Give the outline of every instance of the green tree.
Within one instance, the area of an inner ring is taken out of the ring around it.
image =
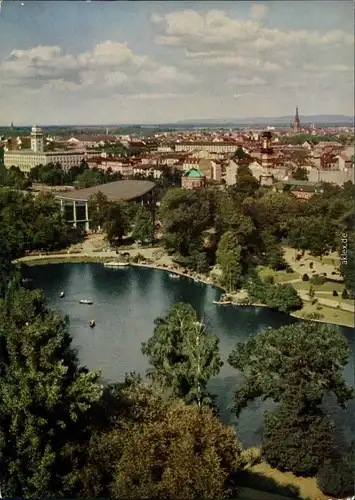
[[[137,213],[135,218],[133,234],[132,235],[135,240],[143,244],[147,242],[151,243],[154,237],[154,227],[152,215],[148,209],[144,207],[140,207]]]
[[[266,289],[265,300],[265,304],[272,309],[275,309],[281,312],[288,313],[295,310],[301,309],[303,304],[302,300],[293,286],[289,284],[276,284],[274,285],[268,285]]]
[[[223,235],[219,243],[216,255],[217,263],[221,268],[222,272],[222,284],[228,288],[228,290],[234,290],[241,286],[242,278],[242,273],[241,254],[242,250],[240,245],[238,245],[234,234],[230,231]]]
[[[318,408],[310,410],[299,407],[293,404],[287,404],[272,412],[266,412],[264,424],[263,440],[261,453],[264,460],[273,467],[283,472],[290,471],[297,475],[314,477],[326,456],[330,456],[332,452],[332,435],[334,430],[329,418]]]
[[[236,184],[234,188],[236,192],[242,193],[246,196],[250,196],[254,195],[257,190],[259,189],[260,185],[253,175],[249,167],[241,166],[238,169],[236,177]]]
[[[330,438],[332,430],[328,420],[322,411],[321,405],[325,396],[333,392],[342,407],[354,394],[354,390],[343,380],[342,371],[348,360],[349,349],[346,340],[337,327],[326,325],[308,323],[291,325],[275,329],[268,329],[245,343],[239,343],[228,358],[229,364],[244,375],[244,382],[236,388],[234,404],[234,410],[237,415],[252,401],[259,397],[264,400],[271,399],[281,405],[275,414],[267,414],[263,444],[263,454],[271,464],[298,474],[314,474],[331,449],[332,443]]]
[[[260,396],[264,399],[272,398],[276,403],[288,400],[300,401],[314,407],[320,405],[326,394],[333,392],[342,406],[353,396],[353,389],[348,386],[342,377],[342,371],[348,360],[349,348],[346,340],[337,327],[327,325],[311,323],[287,325],[278,329],[268,329],[244,343],[239,343],[227,359],[231,366],[244,374],[245,382],[236,388],[234,411],[238,414],[252,400]]]
[[[0,300],[0,312],[2,319],[0,330],[0,337],[2,349],[0,389],[0,454],[2,470],[1,479],[2,493],[9,497],[50,497],[71,495],[74,487],[77,471],[74,465],[76,456],[76,444],[87,439],[86,418],[91,407],[101,397],[102,387],[98,383],[98,375],[80,367],[75,353],[71,347],[71,340],[66,322],[56,313],[50,311],[45,308],[43,296],[39,291],[32,292],[16,287],[6,300]]]
[[[107,216],[109,204],[107,196],[100,191],[99,192],[90,196],[88,200],[88,207],[91,227],[98,228],[103,228],[104,224],[107,219]]]
[[[106,220],[104,221],[103,228],[106,233],[107,238],[111,245],[112,244],[116,243],[120,244],[124,236],[128,231],[130,227],[129,212],[129,207],[127,203],[123,202],[110,202],[107,209]]]
[[[38,250],[53,250],[62,247],[68,242],[69,236],[68,227],[64,220],[60,210],[60,207],[51,193],[40,193],[33,201],[32,224],[30,227],[31,249]]]
[[[296,180],[305,181],[309,180],[308,179],[307,170],[306,168],[299,167],[298,166],[294,172],[292,172],[292,178]]]
[[[27,178],[25,174],[17,167],[11,166],[7,171],[4,180],[4,185],[5,185],[14,189],[25,190],[29,188],[32,184],[31,180]]]
[[[300,218],[294,219],[291,222],[288,236],[290,245],[295,248],[302,250],[309,250],[314,255],[322,257],[326,251],[330,251],[335,248],[335,228],[331,221],[320,216],[308,216]]]
[[[148,371],[148,376],[160,387],[167,391],[174,397],[182,398],[188,403],[197,402],[199,406],[206,403],[210,404],[213,400],[205,388],[211,376],[218,375],[221,365],[218,346],[219,342],[217,338],[208,334],[204,325],[200,322],[194,309],[188,304],[179,303],[172,306],[166,318],[156,318],[154,333],[147,343],[142,344],[142,353],[148,356],[150,365],[154,368]]]
[[[90,448],[90,459],[87,467],[82,472],[83,487],[80,497],[151,498],[165,499],[170,498],[192,499],[197,498],[226,498],[237,495],[237,490],[231,481],[232,474],[236,471],[242,471],[256,461],[252,456],[245,453],[236,438],[234,429],[225,426],[206,408],[199,408],[195,405],[187,405],[181,400],[168,401],[156,390],[141,383],[125,388],[122,393],[129,411],[116,429],[98,436],[92,442]],[[109,484],[109,491],[105,492],[97,486],[105,483]]]
[[[235,157],[237,160],[241,160],[245,158],[246,156],[246,154],[241,146],[239,146],[235,153]]]
[[[354,479],[354,443],[351,444],[350,452],[336,453],[333,456],[326,460],[320,468],[317,475],[317,485],[325,495],[339,498],[350,497],[355,494]]]
[[[171,253],[178,253],[182,258],[190,256],[192,248],[195,252],[196,247],[196,241],[202,236],[203,232],[211,226],[213,218],[211,199],[207,192],[198,190],[194,191],[176,188],[168,191],[164,197],[159,208],[159,220],[161,221],[163,230],[163,242],[166,249]]]
[[[263,231],[261,234],[262,244],[263,242],[264,257],[266,265],[275,270],[280,270],[286,268],[287,264],[284,257],[284,251],[282,247],[277,238],[273,234],[268,231]]]

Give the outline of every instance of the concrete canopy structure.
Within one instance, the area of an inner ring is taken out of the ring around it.
[[[100,192],[104,194],[108,199],[110,201],[130,201],[143,196],[153,190],[155,183],[150,181],[130,180],[123,180],[109,183],[63,193],[54,193],[55,197],[58,197],[64,199],[82,201],[87,201],[89,197]]]
[[[86,230],[90,230],[90,218],[88,205],[88,201],[91,196],[100,192],[106,196],[108,200],[112,202],[125,201],[135,201],[142,205],[146,205],[153,209],[155,205],[155,198],[154,193],[155,183],[150,181],[128,180],[123,180],[77,190],[66,192],[54,192],[53,194],[60,204],[63,212],[67,221],[75,227],[80,227]]]

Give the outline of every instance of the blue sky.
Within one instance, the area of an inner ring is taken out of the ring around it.
[[[212,1],[190,2],[159,1],[101,2],[4,0],[0,17],[0,121],[4,124],[13,121],[18,124],[111,123],[159,123],[186,119],[289,115],[293,113],[297,103],[301,114],[353,114],[354,73],[353,4],[351,0],[323,1]]]

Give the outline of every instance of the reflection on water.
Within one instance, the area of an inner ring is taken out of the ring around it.
[[[111,269],[95,263],[77,264],[67,263],[33,267],[26,270],[26,277],[32,278],[35,286],[44,290],[49,306],[69,316],[74,347],[78,349],[81,362],[93,370],[101,370],[103,377],[109,381],[122,380],[126,372],[135,371],[143,375],[148,367],[147,359],[141,353],[141,343],[148,340],[153,331],[155,318],[166,314],[172,304],[181,301],[190,303],[204,320],[209,328],[220,340],[220,351],[224,364],[218,377],[213,378],[209,384],[210,391],[216,394],[222,420],[229,424],[236,424],[236,418],[228,409],[232,401],[234,388],[239,378],[238,373],[226,363],[226,359],[237,342],[244,341],[269,326],[275,328],[298,321],[294,318],[263,308],[219,306],[212,303],[220,297],[219,289],[183,278],[176,280],[169,279],[167,272],[142,268]],[[259,445],[261,440],[264,411],[273,407],[273,402],[256,401],[241,413],[237,428],[238,437],[247,445]],[[345,411],[340,410],[330,398],[326,403],[339,427],[344,427],[347,437],[354,434],[352,414],[355,409],[354,403],[349,404]],[[341,327],[342,331],[347,338],[351,349],[350,361],[343,374],[349,383],[354,383],[354,338],[352,329]],[[93,299],[93,305],[89,306],[77,303],[81,299]],[[89,319],[95,319],[97,326],[93,329],[89,328]],[[65,291],[65,298],[60,298],[60,291]]]

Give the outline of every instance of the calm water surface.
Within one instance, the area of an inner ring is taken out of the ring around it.
[[[33,285],[44,290],[49,306],[69,316],[73,345],[77,348],[81,362],[93,370],[101,370],[103,378],[108,381],[121,381],[126,372],[135,371],[144,375],[148,366],[147,358],[141,354],[141,343],[148,340],[154,330],[154,319],[167,313],[172,304],[180,301],[190,303],[204,320],[207,326],[220,340],[220,351],[224,364],[219,375],[210,381],[209,389],[217,395],[222,419],[225,423],[234,424],[236,420],[227,408],[232,402],[233,390],[238,380],[237,372],[227,364],[226,359],[237,342],[244,341],[269,326],[275,328],[299,321],[286,315],[263,308],[251,308],[213,305],[213,301],[219,299],[221,292],[213,286],[196,283],[189,279],[170,280],[167,272],[143,268],[109,269],[98,263],[74,264],[67,263],[33,267],[26,269],[26,277],[33,278]],[[237,427],[238,436],[245,445],[259,445],[262,433],[263,411],[272,407],[271,403],[257,401],[248,407],[242,414]],[[328,405],[339,428],[343,430],[348,440],[354,435],[353,417],[355,405],[351,402],[345,410],[340,410],[329,400]],[[349,383],[354,384],[354,341],[353,328],[340,327],[349,342],[351,350],[350,361],[343,374]],[[94,305],[79,305],[79,299],[91,299]],[[91,318],[96,320],[96,327],[92,330],[88,324]],[[60,291],[65,291],[65,298],[60,299]]]

